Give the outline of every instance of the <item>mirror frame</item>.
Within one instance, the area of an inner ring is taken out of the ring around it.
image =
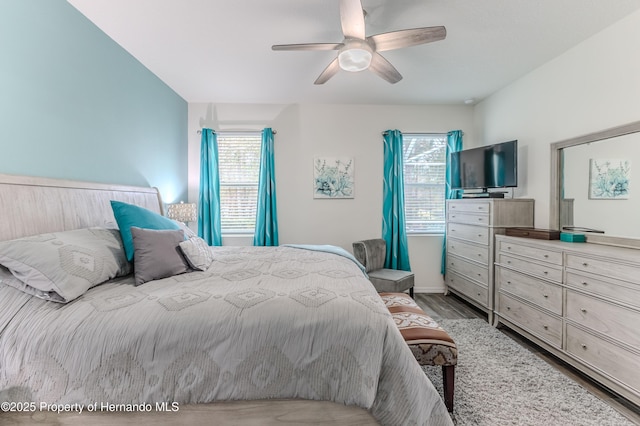
[[[550,207],[549,222],[552,229],[560,230],[560,195],[562,191],[562,150],[565,148],[613,138],[626,135],[640,132],[640,121],[636,121],[631,123],[580,136],[553,143],[550,146],[551,153],[550,164]],[[594,234],[586,233],[587,242],[640,248],[640,238],[636,238],[614,237],[601,234]]]

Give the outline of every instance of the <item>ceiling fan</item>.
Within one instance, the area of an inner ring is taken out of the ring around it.
[[[382,56],[379,52],[397,49],[442,40],[446,38],[446,30],[444,26],[425,27],[388,32],[366,37],[365,32],[365,17],[366,13],[362,8],[361,0],[340,0],[340,17],[344,40],[340,43],[316,43],[272,45],[272,50],[279,51],[287,50],[300,51],[337,50],[338,55],[324,70],[313,84],[324,84],[341,69],[352,72],[356,72],[368,69],[387,81],[393,84],[401,80],[402,76],[391,63]]]

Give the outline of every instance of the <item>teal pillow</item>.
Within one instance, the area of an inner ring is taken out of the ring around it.
[[[180,226],[174,221],[147,209],[122,202],[110,200],[114,216],[118,225],[125,251],[127,260],[132,261],[134,257],[134,246],[131,231],[132,226],[145,229],[162,230],[179,230]]]

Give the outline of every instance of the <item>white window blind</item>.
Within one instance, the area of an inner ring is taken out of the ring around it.
[[[260,132],[243,134],[219,132],[217,137],[218,145],[221,216],[221,227],[223,233],[253,233],[255,228],[261,145],[261,136]]]
[[[439,233],[444,232],[445,220],[445,192],[446,152],[447,134],[403,134],[403,159],[405,206],[406,233]]]

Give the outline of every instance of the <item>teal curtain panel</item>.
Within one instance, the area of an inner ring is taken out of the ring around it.
[[[386,242],[387,249],[384,268],[411,271],[410,265],[406,230],[405,225],[404,198],[403,157],[403,140],[402,133],[398,130],[389,130],[383,133],[384,147],[383,205],[382,237]]]
[[[262,132],[261,151],[256,219],[253,246],[278,246],[278,224],[277,219],[276,188],[274,158],[274,138],[272,128],[265,128]]]
[[[459,130],[447,132],[446,163],[446,176],[445,199],[457,199],[462,198],[462,190],[451,189],[452,175],[450,156],[451,152],[457,152],[463,149],[463,132]],[[446,270],[446,227],[445,229],[443,239],[441,269],[441,274],[445,276]]]
[[[218,156],[217,137],[215,132],[211,129],[203,128],[201,132],[201,149],[200,156],[201,160],[200,171],[200,185],[198,203],[198,235],[206,241],[211,246],[222,246],[220,202],[220,188],[218,168]]]

